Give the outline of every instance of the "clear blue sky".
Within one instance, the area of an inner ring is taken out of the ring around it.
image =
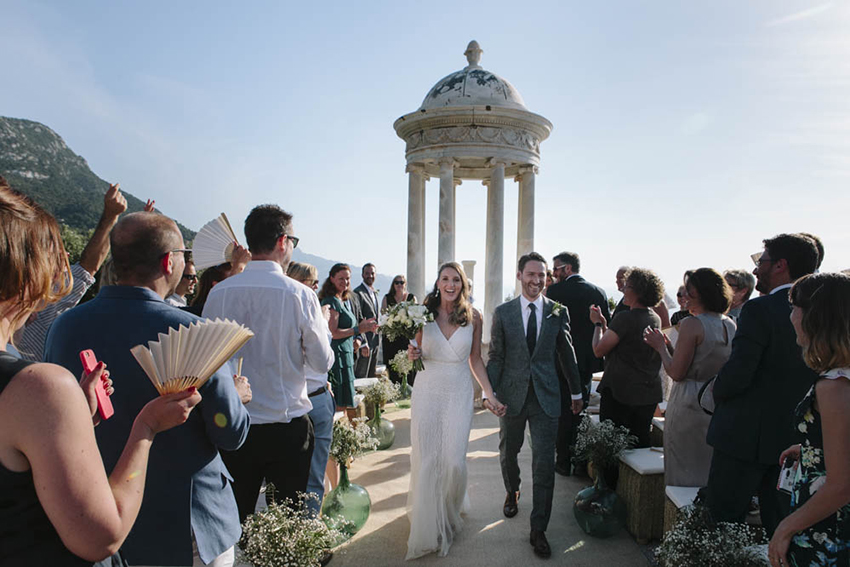
[[[0,91],[0,115],[38,120],[56,130],[93,170],[195,229],[224,210],[237,227],[253,205],[272,201],[293,212],[304,251],[359,265],[370,260],[387,274],[405,271],[407,191],[403,143],[391,128],[396,117],[416,109],[435,81],[467,64],[462,54],[469,39],[477,39],[484,50],[481,66],[509,80],[523,96],[528,108],[554,122],[553,134],[542,146],[542,163],[537,183],[536,248],[548,258],[563,248],[581,253],[585,277],[611,290],[617,265],[629,264],[655,268],[674,291],[685,269],[703,266],[752,268],[748,255],[760,250],[761,239],[788,230],[821,234],[827,248],[825,270],[850,267],[848,217],[850,170],[850,8],[847,4],[791,1],[449,2],[48,2],[0,0],[4,37],[0,58],[4,87]],[[477,279],[483,285],[485,187],[467,180],[458,190],[458,259],[477,259]],[[516,184],[506,183],[506,290],[511,289],[516,232]],[[428,267],[436,268],[438,179],[428,183]]]

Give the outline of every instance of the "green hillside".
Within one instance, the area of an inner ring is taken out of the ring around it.
[[[56,133],[45,125],[28,120],[0,117],[0,173],[12,187],[28,195],[52,214],[63,224],[84,235],[96,225],[103,207],[103,197],[109,185],[92,172],[84,158],[74,153]],[[142,211],[145,202],[122,190],[127,200],[129,212]],[[185,239],[188,243],[194,238],[195,232],[178,223]]]

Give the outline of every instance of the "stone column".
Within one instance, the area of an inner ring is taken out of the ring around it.
[[[424,297],[425,283],[425,182],[427,177],[422,167],[417,165],[408,165],[407,170],[409,177],[408,212],[408,236],[407,273],[408,289],[421,301]]]
[[[438,245],[438,266],[454,260],[455,254],[455,189],[453,171],[454,173],[454,160],[448,158],[440,160],[439,226]]]
[[[517,236],[517,263],[521,256],[534,250],[534,236],[535,176],[538,169],[534,166],[527,166],[520,169],[519,174],[515,177],[515,181],[519,182],[518,201],[518,212],[517,219],[518,223]],[[519,295],[521,291],[521,284],[517,281],[515,294]]]
[[[494,310],[502,301],[503,285],[504,221],[504,186],[505,162],[494,160],[492,164],[492,171],[488,186],[486,237],[485,290],[485,319],[483,340],[489,343],[490,335],[490,326]]]

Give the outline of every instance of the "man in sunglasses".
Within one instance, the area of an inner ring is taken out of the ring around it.
[[[194,264],[189,253],[187,253],[185,265],[181,280],[179,282],[173,294],[166,298],[166,302],[175,307],[187,307],[187,301],[186,296],[194,293],[198,278]]]

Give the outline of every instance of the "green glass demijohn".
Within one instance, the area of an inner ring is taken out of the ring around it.
[[[376,406],[374,416],[368,423],[372,431],[372,435],[378,440],[377,450],[385,450],[391,447],[395,438],[395,428],[393,423],[386,419],[382,418],[382,409]]]
[[[602,471],[597,471],[594,485],[581,490],[576,497],[573,509],[574,515],[579,526],[589,535],[602,538],[609,537],[615,534],[625,525],[626,517],[626,506],[620,497],[606,485]]]
[[[350,483],[346,466],[340,463],[340,480],[338,486],[325,496],[321,511],[322,517],[328,526],[339,531],[347,540],[360,530],[365,524],[369,516],[371,508],[371,500],[366,489],[359,485]]]

